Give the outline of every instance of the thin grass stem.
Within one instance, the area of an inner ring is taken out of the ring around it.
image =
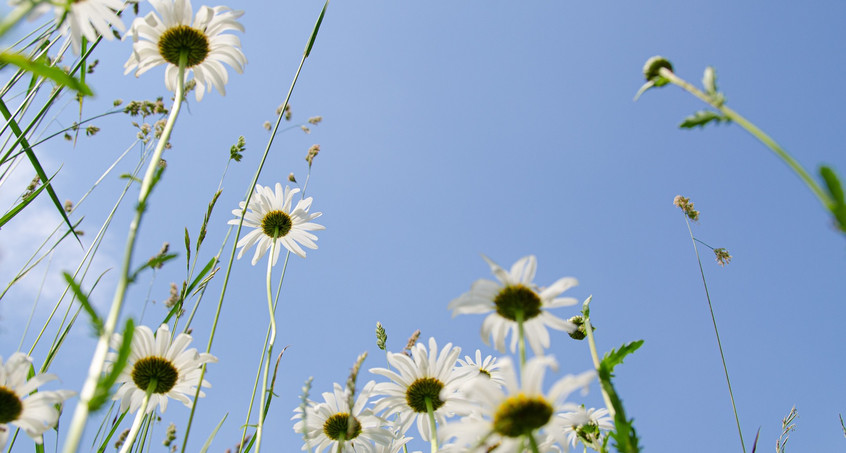
[[[698,264],[713,325],[717,341],[719,351],[725,375],[734,415],[743,452],[746,453],[745,445],[742,434],[742,431],[730,381],[729,373],[727,367],[713,308],[708,289],[703,267],[696,243],[690,224],[688,217],[684,216],[693,245]]]

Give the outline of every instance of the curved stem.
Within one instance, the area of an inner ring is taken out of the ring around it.
[[[260,397],[259,414],[256,443],[256,453],[260,453],[265,415],[265,405],[266,398],[269,398],[268,391],[268,387],[269,365],[272,358],[271,352],[276,336],[276,330],[275,313],[273,301],[271,280],[273,263],[277,245],[277,241],[274,239],[269,250],[266,280],[266,288],[271,331],[268,343],[268,353],[265,359],[262,389]]]
[[[75,453],[78,449],[88,416],[88,405],[96,390],[99,378],[103,370],[104,363],[109,347],[109,341],[115,329],[123,304],[129,283],[130,267],[138,229],[145,211],[146,202],[154,182],[154,174],[166,144],[170,137],[184,97],[184,77],[187,55],[183,53],[180,58],[177,87],[173,107],[170,112],[167,122],[150,162],[142,184],[134,219],[130,225],[121,272],[111,307],[107,317],[90,365],[88,375],[80,393],[80,398],[77,404],[63,451],[65,453]]]
[[[425,401],[427,409],[428,416],[431,428],[431,440],[430,438],[431,452],[433,453],[437,452],[439,448],[438,445],[437,426],[434,414],[434,410],[432,401],[429,397],[425,397]]]
[[[735,111],[719,102],[675,74],[667,68],[661,68],[659,72],[661,76],[692,94],[696,97],[718,110],[725,116],[739,125],[768,147],[786,164],[794,171],[828,210],[832,209],[834,202],[801,165],[786,151],[764,132]]]
[[[590,322],[589,311],[589,305],[592,299],[592,295],[584,302],[583,317],[583,325],[588,339],[589,347],[594,366],[597,373],[599,372],[600,362],[593,333],[593,329]],[[600,387],[604,402],[611,418],[615,419],[616,412],[609,396],[603,386]]]
[[[154,377],[148,385],[144,398],[134,420],[128,435],[123,444],[119,453],[125,453],[129,452],[137,436],[148,406],[151,395],[157,386],[157,381]]]

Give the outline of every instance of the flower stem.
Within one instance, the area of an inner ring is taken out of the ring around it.
[[[592,326],[590,322],[589,311],[589,305],[592,299],[592,295],[584,302],[583,317],[583,324],[588,340],[591,356],[597,373],[599,372],[600,364],[599,356],[598,355]],[[603,386],[600,386],[601,391],[605,405],[612,419],[615,417],[616,413],[610,398]]]
[[[524,326],[523,311],[518,310],[516,314],[518,327],[518,340],[520,360],[520,367],[521,371],[526,361],[525,338],[525,331]]]
[[[343,445],[345,441],[345,433],[340,431],[339,436],[337,450],[336,449],[337,453],[343,453]]]
[[[148,406],[150,398],[157,385],[157,381],[154,377],[149,383],[144,397],[138,410],[128,435],[123,444],[119,453],[125,453],[129,452],[137,436]]]
[[[533,453],[540,453],[539,450],[539,446],[538,448],[537,442],[533,435],[529,434],[527,437],[529,438],[530,445]]]
[[[268,391],[268,378],[270,361],[272,360],[271,353],[276,336],[275,308],[273,303],[272,286],[271,282],[273,262],[276,251],[277,242],[274,238],[269,251],[266,278],[266,284],[267,298],[270,321],[270,329],[271,331],[268,343],[268,353],[265,358],[262,389],[260,396],[259,414],[257,431],[256,448],[256,453],[260,453],[265,415],[265,397],[269,398]]]
[[[661,68],[659,74],[674,84],[680,87],[714,108],[720,111],[723,115],[739,125],[768,147],[786,164],[792,169],[816,196],[826,209],[830,211],[834,206],[834,202],[799,163],[786,151],[764,132],[737,112],[724,105],[683,79],[677,76],[667,68]]]
[[[150,162],[141,187],[138,204],[135,211],[135,216],[130,225],[121,272],[111,307],[105,322],[100,336],[89,368],[89,372],[80,394],[80,399],[77,404],[63,451],[65,453],[75,453],[78,449],[88,416],[88,405],[95,393],[109,347],[109,341],[115,329],[122,307],[129,284],[130,268],[138,230],[145,210],[147,200],[154,182],[154,174],[166,144],[169,140],[184,97],[184,78],[187,55],[183,53],[180,57],[177,88],[175,93],[174,104],[171,110],[165,127]]]
[[[695,251],[704,288],[706,297],[708,304],[716,337],[730,397],[743,452],[746,452],[740,424],[729,376],[723,350],[717,326],[714,312],[707,285],[701,260],[696,243],[696,240],[693,235],[688,216],[684,216]]]
[[[434,414],[434,410],[432,401],[429,397],[425,397],[425,401],[430,424],[431,428],[431,440],[430,444],[432,453],[436,453],[438,450],[437,426]]]

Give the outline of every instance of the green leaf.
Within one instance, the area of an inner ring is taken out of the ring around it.
[[[846,198],[840,181],[834,170],[827,166],[822,166],[819,171],[821,176],[825,183],[832,202],[829,208],[837,223],[838,227],[841,231],[846,232]]]
[[[311,34],[308,41],[304,54],[306,58],[309,56],[315,41],[327,8],[330,0],[326,0],[326,1],[318,18]]]
[[[190,259],[191,253],[190,240],[189,233],[186,226],[184,230],[184,244],[186,252],[186,270],[190,273]]]
[[[834,171],[829,166],[821,166],[819,172],[827,187],[829,193],[836,204],[844,204],[844,193],[839,179]]]
[[[98,336],[102,334],[103,330],[103,322],[89,301],[87,296],[82,291],[80,285],[76,283],[72,275],[64,271],[63,275],[67,283],[84,310],[88,313],[91,318],[91,322]]]
[[[93,412],[99,409],[110,397],[111,389],[125,366],[126,366],[130,352],[135,327],[132,319],[128,319],[122,337],[122,341],[115,360],[112,364],[111,369],[106,375],[99,380],[93,396],[88,404],[89,411]]]
[[[20,143],[24,151],[37,174],[42,181],[47,181],[51,179],[46,176],[46,173],[31,148],[23,132],[9,110],[4,101],[0,97],[0,111],[17,138],[16,143]],[[56,194],[51,184],[45,184],[47,192],[60,215],[66,224],[71,230],[81,246],[81,241],[73,228],[62,203]]]
[[[228,416],[227,412],[214,429],[202,447],[199,453],[206,453],[218,431]]]
[[[212,257],[209,261],[203,268],[187,288],[184,294],[186,295],[192,292],[197,286],[211,270],[214,265],[216,261],[216,257]]]
[[[85,83],[71,76],[57,67],[48,65],[41,61],[33,61],[19,54],[7,52],[0,52],[0,64],[11,64],[31,73],[53,81],[58,85],[71,89],[85,96],[92,96],[93,92]]]
[[[604,355],[600,365],[600,369],[606,368],[610,374],[613,372],[614,367],[622,363],[624,358],[635,351],[642,346],[644,340],[638,340],[622,346],[617,350],[613,349]]]
[[[22,210],[38,196],[44,189],[48,187],[50,181],[54,178],[57,173],[55,173],[50,179],[40,186],[34,191],[23,199],[19,204],[15,206],[0,218],[0,228],[4,225],[9,221]]]
[[[702,127],[711,122],[721,123],[722,122],[731,122],[730,118],[713,111],[705,110],[699,111],[688,117],[678,126],[681,128],[687,128]]]
[[[108,447],[111,439],[114,435],[117,429],[121,424],[122,420],[124,419],[128,412],[128,410],[122,413],[113,424],[111,429],[107,436],[103,440],[99,449],[98,448],[98,453],[104,453]]]

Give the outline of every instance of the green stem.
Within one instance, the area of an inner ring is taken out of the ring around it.
[[[306,59],[308,55],[304,55],[299,65],[284,102],[280,110],[280,114],[274,127],[263,154],[256,172],[245,197],[245,204],[241,214],[241,218],[236,230],[236,234],[230,254],[226,270],[210,335],[207,347],[207,352],[210,351],[219,321],[223,302],[228,286],[229,279],[237,250],[237,245],[243,225],[243,220],[256,186],[257,182],[267,158],[271,146],[284,114],[285,107],[287,106],[299,75]],[[192,413],[189,419],[181,452],[185,453],[187,444],[187,440],[193,420],[193,414],[198,400],[195,397],[192,409]],[[205,373],[205,364],[199,378],[201,382]],[[199,393],[199,385],[197,390]]]
[[[540,453],[538,445],[536,440],[532,434],[530,434],[527,436],[529,439],[530,445],[533,453]]]
[[[599,372],[600,362],[593,333],[593,329],[590,323],[589,310],[589,305],[592,299],[592,295],[584,302],[583,319],[583,326],[585,329],[591,355],[597,373]],[[606,408],[609,412],[610,417],[614,419],[616,412],[609,396],[603,386],[601,386],[601,391]]]
[[[269,398],[268,391],[268,378],[270,361],[272,360],[271,353],[276,336],[276,325],[271,282],[273,262],[277,245],[276,239],[274,239],[269,250],[266,278],[266,289],[271,331],[268,343],[268,353],[265,359],[262,390],[260,396],[259,417],[258,421],[256,445],[256,453],[260,453],[265,415],[265,404],[266,398]]]
[[[340,431],[339,436],[338,443],[336,452],[339,453],[343,453],[343,445],[345,441],[345,433]]]
[[[425,397],[425,402],[427,410],[429,420],[431,428],[431,440],[430,444],[432,453],[436,453],[438,450],[437,426],[435,418],[433,405],[432,401],[429,397]]]
[[[786,151],[764,132],[737,112],[731,109],[686,81],[677,76],[667,68],[661,68],[659,74],[674,84],[682,88],[719,111],[725,116],[739,125],[768,147],[786,164],[792,169],[816,196],[826,209],[830,210],[834,207],[834,202],[803,167]]]
[[[134,420],[128,435],[123,444],[119,453],[125,453],[129,452],[136,438],[147,409],[151,395],[157,386],[157,381],[154,377],[149,383],[143,400]]]
[[[522,311],[518,310],[516,314],[518,327],[518,344],[520,360],[520,367],[521,371],[526,361],[525,335],[523,313]]]
[[[706,280],[697,245],[691,229],[689,219],[684,216],[695,251],[703,284],[716,337],[730,397],[743,452],[746,453],[741,427],[728,372],[726,363],[713,308],[708,289]]]
[[[110,310],[90,364],[88,376],[80,393],[80,399],[76,407],[64,448],[63,453],[75,453],[78,449],[88,416],[88,405],[95,393],[109,347],[109,341],[115,329],[122,307],[129,284],[130,267],[138,229],[144,213],[146,204],[153,182],[153,177],[166,144],[170,137],[184,97],[184,78],[187,55],[183,53],[180,58],[177,87],[173,107],[170,112],[167,122],[150,162],[142,184],[134,219],[130,225],[122,266],[122,270]]]

